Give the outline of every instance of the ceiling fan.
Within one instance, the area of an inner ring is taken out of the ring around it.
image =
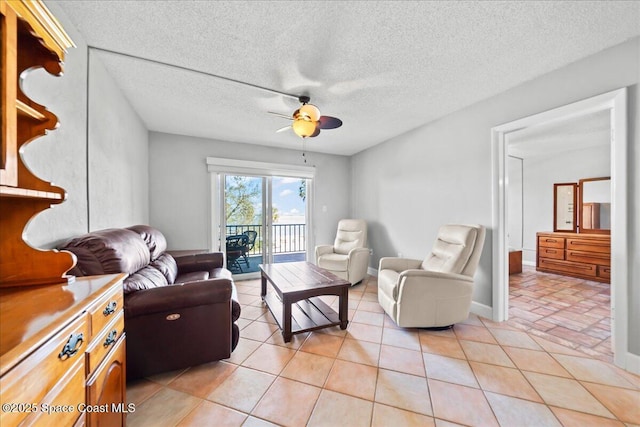
[[[319,136],[320,130],[329,129],[334,129],[340,127],[343,123],[339,118],[328,116],[321,116],[320,111],[315,105],[309,104],[310,100],[310,96],[299,96],[298,99],[302,105],[299,109],[295,110],[292,116],[273,112],[268,112],[293,121],[291,125],[281,128],[275,132],[287,131],[290,127],[295,134],[303,138]]]

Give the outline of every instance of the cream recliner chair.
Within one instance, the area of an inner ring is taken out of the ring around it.
[[[399,258],[381,258],[379,263],[378,280],[378,295],[379,303],[390,317],[401,327],[447,327],[467,319],[472,301],[473,277],[479,262],[485,238],[485,227],[478,225],[445,225],[440,227],[436,241],[430,254],[423,260]]]
[[[336,238],[333,246],[329,245],[320,245],[315,247],[315,253],[316,265],[329,271],[343,279],[348,281],[353,285],[361,281],[366,277],[369,261],[370,253],[367,247],[367,226],[365,221],[360,219],[344,219],[339,221]]]

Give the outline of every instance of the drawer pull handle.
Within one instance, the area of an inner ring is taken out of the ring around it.
[[[105,348],[108,347],[116,341],[117,334],[117,330],[115,329],[111,331],[107,337],[103,345]]]
[[[65,360],[71,357],[77,353],[81,346],[83,342],[83,336],[82,332],[77,334],[71,334],[71,335],[67,342],[58,356],[60,360]]]
[[[555,243],[558,241],[554,239],[547,239],[544,241],[551,243]]]
[[[548,253],[557,253],[557,252],[556,250],[552,250],[546,249],[545,252]]]
[[[106,307],[103,312],[103,315],[108,316],[111,314],[113,314],[115,311],[117,306],[117,302],[114,300],[115,301],[111,301]]]

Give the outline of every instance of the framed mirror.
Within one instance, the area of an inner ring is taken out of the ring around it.
[[[579,221],[579,233],[605,234],[610,234],[611,226],[611,181],[610,177],[579,179],[579,210],[580,214]]]
[[[577,200],[578,184],[574,183],[558,183],[554,185],[554,213],[553,217],[554,231],[574,232],[575,233],[577,229],[577,212],[576,208],[577,204]]]

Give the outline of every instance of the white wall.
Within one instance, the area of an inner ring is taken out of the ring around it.
[[[110,77],[93,60],[89,74],[87,44],[55,2],[48,1],[46,5],[61,23],[76,45],[66,54],[63,77],[53,77],[41,70],[31,73],[24,83],[25,92],[34,100],[44,105],[59,117],[59,127],[45,136],[37,139],[25,149],[24,158],[36,175],[65,189],[68,194],[66,201],[36,216],[26,229],[26,239],[35,247],[52,248],[72,237],[99,228],[148,222],[148,143],[146,129]]]
[[[628,233],[630,240],[629,339],[631,352],[640,355],[640,200],[640,163],[637,86],[640,76],[640,39],[636,38],[548,74],[359,153],[352,158],[352,191],[354,215],[366,218],[373,224],[370,233],[374,254],[371,265],[376,266],[380,257],[394,255],[400,252],[409,257],[423,258],[430,248],[440,224],[452,222],[480,223],[489,229],[475,282],[474,301],[492,306],[492,181],[491,145],[490,132],[492,127],[622,87],[629,87],[630,130],[629,143],[629,216]]]
[[[150,132],[150,223],[165,233],[170,250],[209,248],[211,199],[210,194],[210,177],[206,163],[206,157],[217,157],[297,165],[304,165],[300,151],[198,138],[162,133]],[[333,243],[338,221],[350,216],[350,161],[348,157],[313,153],[307,153],[307,166],[315,166],[313,218],[315,242],[320,243]],[[323,213],[322,206],[327,206],[327,211]]]
[[[523,164],[524,189],[523,232],[523,261],[536,262],[536,233],[553,231],[553,183],[578,183],[579,179],[610,176],[610,161],[611,155],[609,146],[603,146],[562,152],[547,156],[525,157]]]
[[[89,51],[89,135],[88,139],[89,177],[89,227],[90,231],[113,227],[120,227],[149,223],[149,146],[147,129],[102,64],[99,58]]]

